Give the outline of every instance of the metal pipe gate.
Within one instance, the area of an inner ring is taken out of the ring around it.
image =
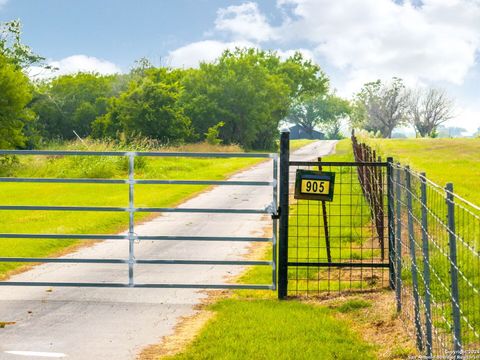
[[[64,151],[0,150],[0,155],[70,156],[111,156],[128,158],[128,179],[66,178],[0,178],[0,183],[47,183],[104,184],[128,184],[129,207],[75,206],[58,206],[0,205],[0,210],[15,211],[76,211],[109,212],[127,212],[129,216],[128,233],[124,235],[114,234],[46,234],[0,233],[0,238],[9,239],[44,239],[109,240],[129,241],[128,258],[104,259],[9,257],[0,257],[0,262],[31,263],[59,263],[124,264],[128,266],[128,281],[124,283],[92,282],[28,282],[0,281],[0,286],[50,286],[73,287],[112,287],[151,288],[188,288],[211,289],[276,289],[277,199],[278,155],[258,153],[192,153],[170,152],[110,152]],[[169,213],[167,212],[187,213],[236,214],[267,214],[272,216],[273,237],[228,237],[174,236],[142,236],[135,233],[134,213]],[[167,184],[184,185],[260,186],[272,189],[272,202],[262,209],[180,208],[135,207],[135,184],[163,185]],[[137,157],[177,157],[200,158],[255,158],[272,160],[272,181],[263,181],[173,180],[135,179],[134,164]],[[156,265],[160,264],[173,265],[236,265],[240,266],[251,265],[270,266],[272,270],[272,284],[189,284],[167,283],[135,283],[135,264]],[[272,244],[272,259],[267,261],[201,260],[159,259],[135,259],[135,242],[143,240],[164,241],[260,242]]]

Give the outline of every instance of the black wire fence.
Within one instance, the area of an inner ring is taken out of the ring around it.
[[[389,163],[388,179],[387,179],[389,211],[389,227],[391,250],[389,254],[391,266],[390,279],[391,287],[395,289],[397,310],[407,329],[415,337],[418,349],[428,358],[468,359],[480,358],[480,208],[455,194],[452,183],[442,187],[429,180],[424,173],[418,173],[409,168],[398,163]],[[374,151],[365,144],[361,144],[352,136],[355,157],[358,162],[376,161]],[[372,205],[372,199],[384,198],[381,191],[376,188],[372,189],[368,185],[371,181],[367,180],[367,185],[362,186],[362,191],[373,212],[380,212],[380,201],[376,200]],[[374,170],[368,168],[358,172],[359,182],[363,185]]]
[[[328,292],[337,291],[344,292],[367,291],[387,287],[388,283],[389,266],[387,254],[388,250],[386,238],[387,228],[386,212],[373,212],[369,201],[383,201],[378,199],[368,199],[363,196],[356,169],[369,165],[341,164],[323,162],[291,162],[290,167],[292,181],[290,185],[290,211],[288,231],[288,296],[318,296]],[[326,202],[304,199],[294,199],[293,184],[297,170],[317,170],[320,165],[323,172],[335,172],[335,193],[332,202]],[[384,188],[386,177],[386,166],[377,165],[371,168]]]

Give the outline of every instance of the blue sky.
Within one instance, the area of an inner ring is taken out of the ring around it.
[[[148,57],[154,64],[184,67],[196,66],[199,61],[211,61],[225,49],[237,46],[251,46],[278,50],[281,56],[287,56],[297,49],[316,61],[331,78],[331,84],[341,95],[349,97],[367,81],[401,76],[410,86],[432,86],[444,88],[456,101],[456,116],[448,125],[465,127],[472,133],[480,124],[480,0],[335,0],[263,0],[259,1],[191,0],[0,0],[0,21],[20,18],[24,27],[24,41],[64,73],[79,71],[97,71],[102,73],[127,72],[137,58]]]

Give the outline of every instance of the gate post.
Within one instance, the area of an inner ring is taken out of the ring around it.
[[[285,299],[287,295],[288,279],[288,230],[289,208],[289,135],[290,137],[289,131],[282,131],[280,142],[280,189],[279,204],[280,208],[279,235],[278,283],[278,299]]]

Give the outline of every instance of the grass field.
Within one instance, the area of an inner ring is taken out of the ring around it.
[[[449,182],[454,183],[454,191],[468,200],[476,204],[480,204],[480,192],[478,186],[478,174],[480,174],[480,139],[367,139],[366,142],[379,152],[383,157],[392,156],[394,161],[398,161],[405,165],[410,165],[414,170],[419,172],[424,171],[431,180],[442,186]]]
[[[0,196],[2,205],[128,206],[128,185],[94,184],[64,184],[0,183]],[[128,214],[108,212],[103,213],[93,212],[0,211],[0,233],[115,234],[128,228]],[[4,166],[2,175],[21,177],[86,178],[128,178],[127,169],[127,159],[119,157],[90,157],[80,156],[66,157],[22,156],[17,163]],[[154,179],[200,179],[219,180],[262,160],[259,159],[238,158],[228,159],[201,158],[139,158],[135,165],[135,177]],[[135,207],[171,207],[207,188],[207,186],[173,185],[137,185],[135,192]],[[62,253],[79,245],[78,241],[70,240],[5,239],[1,239],[0,256],[7,257],[47,257]],[[10,271],[18,269],[23,264],[15,263],[0,263],[0,278],[5,277]],[[210,147],[200,146],[189,150],[206,151],[239,151],[238,147]],[[140,221],[149,217],[148,213],[136,214],[136,220]],[[100,150],[96,145],[93,150]]]

